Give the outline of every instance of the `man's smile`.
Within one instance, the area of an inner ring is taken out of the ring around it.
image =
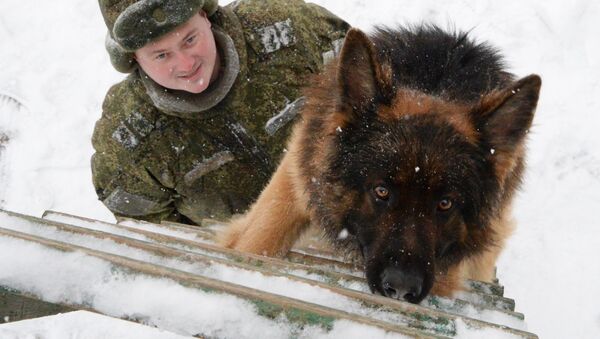
[[[192,81],[197,80],[197,77],[201,75],[202,65],[203,64],[199,64],[192,72],[181,75],[177,78],[188,81]]]

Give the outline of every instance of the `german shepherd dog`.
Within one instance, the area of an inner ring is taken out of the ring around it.
[[[322,228],[334,244],[363,258],[368,285],[374,293],[418,303],[429,293],[448,295],[462,287],[464,277],[487,281],[493,278],[496,259],[512,229],[510,210],[512,198],[520,183],[524,166],[525,142],[538,100],[542,80],[535,74],[517,80],[505,70],[501,56],[488,45],[474,42],[466,33],[448,33],[432,24],[415,27],[398,29],[378,28],[370,37],[356,28],[348,31],[340,56],[305,91],[307,100],[288,146],[288,150],[271,180],[247,214],[234,220],[220,236],[221,245],[239,250],[272,256],[284,256],[309,224]]]

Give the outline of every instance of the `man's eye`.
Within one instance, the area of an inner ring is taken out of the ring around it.
[[[155,56],[156,61],[157,60],[162,60],[166,58],[167,54],[165,53],[161,53]]]
[[[196,36],[193,36],[189,37],[186,41],[187,44],[190,45],[194,43],[196,38]]]

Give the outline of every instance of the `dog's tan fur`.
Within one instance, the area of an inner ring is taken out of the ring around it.
[[[301,187],[301,183],[298,177],[293,148],[286,155],[270,181],[248,213],[231,221],[230,225],[225,232],[219,236],[218,242],[226,247],[234,248],[241,251],[270,256],[281,256],[285,255],[308,225],[309,219],[308,211],[306,207],[308,199]]]
[[[301,122],[296,127],[283,160],[267,186],[247,214],[232,220],[228,228],[219,235],[218,241],[221,245],[245,252],[278,257],[284,256],[309,225],[311,219],[308,203],[307,189],[304,184],[307,179],[302,177],[298,169],[302,166],[298,152],[306,136],[306,132]],[[436,282],[431,293],[447,296],[461,288],[463,279],[472,279],[490,282],[495,278],[494,270],[496,261],[504,245],[505,241],[512,233],[514,225],[510,215],[510,207],[506,206],[500,217],[493,220],[490,225],[491,230],[494,235],[494,245],[481,254],[469,258],[445,272],[436,275]],[[512,171],[521,151],[506,160],[509,165],[499,165],[497,170],[499,177],[506,178]],[[463,126],[463,131],[474,131],[473,127],[465,123],[463,118],[456,118]],[[321,159],[327,156],[327,147],[322,147]],[[340,124],[338,120],[331,125]]]

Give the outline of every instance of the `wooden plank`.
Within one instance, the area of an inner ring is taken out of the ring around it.
[[[225,265],[237,265],[237,267],[250,270],[259,270],[265,274],[276,275],[282,275],[290,277],[289,272],[300,269],[307,273],[316,274],[323,273],[310,268],[312,267],[293,264],[279,260],[261,256],[248,255],[233,251],[224,249],[219,247],[214,250],[221,251],[219,255],[224,257],[227,261],[216,260]],[[426,305],[443,312],[451,312],[460,315],[460,310],[469,305],[465,301],[445,299],[443,300],[432,296]],[[361,281],[353,276],[339,277],[322,275],[320,280],[328,283],[319,287],[333,290],[337,293],[350,297],[357,297],[354,295],[349,295],[345,292],[341,292],[335,289],[349,284],[340,284],[339,281],[346,279],[355,279]],[[522,315],[508,312],[508,313],[518,319],[522,319]],[[100,235],[101,238],[110,238],[110,235]],[[294,266],[294,269],[290,271],[289,266]],[[387,298],[382,298],[387,301],[394,301]],[[45,216],[52,217],[51,212]],[[195,244],[202,247],[206,244]],[[302,279],[292,278],[295,280],[303,281]],[[76,221],[80,220],[76,217],[73,217]],[[107,225],[114,227],[113,223]],[[367,295],[371,296],[373,295],[367,292]],[[118,238],[113,240],[119,242]],[[235,255],[231,256],[232,251]],[[249,260],[248,256],[253,257]],[[280,264],[284,263],[283,268]],[[66,218],[64,214],[61,216]],[[197,258],[193,260],[201,260]],[[178,241],[183,241],[179,238]],[[312,282],[313,286],[316,283]],[[396,312],[403,312],[401,310]]]
[[[351,263],[339,257],[335,258],[329,253],[324,253],[314,249],[300,248],[296,248],[289,253],[287,257],[290,261],[303,265],[308,265],[341,273],[345,276],[351,275],[361,278],[364,274],[364,270],[358,263]],[[172,222],[163,221],[160,225],[165,225],[171,230],[188,232],[196,234],[198,237],[207,241],[214,241],[215,230],[204,226],[210,226],[216,224],[221,224],[225,222],[211,219],[205,219],[203,223],[202,227]],[[501,297],[504,295],[504,287],[495,283],[471,280],[467,280],[466,285],[467,291],[471,291],[483,294],[492,294]],[[50,218],[54,216],[77,219],[87,222],[97,222],[109,225],[118,225],[56,211],[49,210],[44,212],[43,217]],[[127,218],[121,218],[121,220],[134,222],[151,225],[158,225],[153,223]]]
[[[329,252],[321,250],[305,248],[295,248],[288,254],[286,258],[293,262],[304,264],[330,271],[339,272],[356,276],[345,280],[366,284],[364,277],[364,269],[357,263],[346,262],[342,257],[336,256]],[[472,304],[480,307],[500,310],[521,320],[525,318],[521,313],[515,312],[515,303],[513,299],[506,298],[501,295],[486,295],[480,288],[479,290],[471,288],[471,281],[467,281],[465,290],[461,296],[450,302],[446,299],[433,297],[425,301],[430,306],[442,310],[440,299],[445,300],[444,305],[449,305],[448,309],[454,311],[464,308],[468,304]],[[168,222],[169,229],[193,233],[206,240],[212,241],[214,234],[213,229],[209,232],[202,230],[206,228]],[[475,282],[475,286],[488,287],[487,291],[493,292],[498,290],[497,285],[481,282]],[[147,222],[133,219],[124,218],[121,220],[153,227],[157,225]]]
[[[457,317],[449,316],[443,313],[436,313],[424,308],[419,312],[414,309],[413,305],[395,300],[353,290],[346,289],[314,280],[294,276],[265,265],[249,265],[243,262],[222,259],[176,249],[160,245],[118,236],[108,233],[62,224],[63,225],[52,225],[64,232],[70,232],[75,234],[94,237],[100,239],[107,239],[163,257],[191,263],[203,262],[208,264],[215,263],[261,273],[268,276],[277,276],[319,287],[361,302],[364,307],[371,308],[373,312],[377,311],[395,313],[410,327],[442,335],[455,335],[454,321]],[[497,326],[474,320],[466,320],[468,325],[477,328]],[[428,318],[428,323],[422,320]]]
[[[57,212],[48,211],[43,215],[47,218],[54,215],[60,218],[66,218],[104,224],[109,227],[116,227],[122,230],[142,235],[158,243],[182,249],[199,250],[208,255],[215,254],[226,257],[232,261],[245,263],[251,266],[267,268],[267,270],[274,272],[282,271],[288,273],[300,270],[305,272],[309,275],[319,275],[329,284],[339,287],[344,287],[357,283],[366,285],[365,278],[338,272],[352,270],[349,264],[326,258],[313,257],[300,253],[296,255],[308,259],[291,262],[274,258],[244,253],[227,249],[208,243],[198,242],[148,231],[134,227],[121,224],[111,224]],[[524,319],[523,314],[498,307],[492,303],[486,303],[485,299],[480,298],[475,291],[471,296],[475,300],[479,299],[483,302],[479,304],[458,299],[452,299],[436,297],[431,297],[425,300],[425,304],[439,311],[457,314],[468,305],[472,305],[475,309],[495,311],[502,313],[507,316],[520,320]],[[510,299],[500,297],[499,304],[504,303],[512,304]],[[150,227],[157,227],[157,224],[142,222]],[[307,260],[311,265],[304,264]]]
[[[301,263],[322,268],[362,278],[364,274],[364,269],[357,265],[357,264],[333,258],[327,257],[327,255],[318,255],[306,253],[301,250],[295,250],[297,251],[290,252],[286,258],[292,262],[297,263]],[[502,286],[492,283],[480,281],[468,280],[467,279],[466,284],[467,291],[471,291],[486,294],[493,294],[502,297],[505,289]]]
[[[200,237],[204,238],[207,240],[213,241],[216,233],[214,229],[202,226],[189,225],[185,224],[178,223],[166,221],[163,221],[159,224],[162,226],[174,230],[178,230],[187,232],[196,233]],[[129,219],[134,222],[139,222],[139,220]]]
[[[325,252],[314,249],[304,248],[294,248],[285,259],[297,264],[306,265],[323,270],[341,273],[342,277],[349,281],[355,280],[359,282],[364,281],[364,269],[357,263],[351,263],[338,256],[334,256],[329,252]],[[504,294],[504,287],[498,284],[480,281],[468,280],[465,283],[466,291],[478,294],[492,294],[501,298],[490,297],[486,299],[489,305],[495,305],[500,308],[514,311],[514,300],[506,298],[502,298]],[[170,230],[193,233],[199,238],[203,239],[210,242],[214,241],[215,229],[204,227],[216,224],[222,224],[225,222],[209,219],[207,219],[202,222],[203,227],[196,226],[171,222],[163,222],[159,225],[167,226]],[[54,211],[46,211],[43,217],[50,217],[55,216],[78,219],[88,222],[99,222],[99,221]],[[156,224],[129,218],[121,218],[122,221],[127,221],[150,225],[156,225]],[[358,277],[360,279],[355,279],[350,276]]]
[[[44,301],[28,296],[17,291],[0,285],[0,324],[17,321],[64,313],[76,310],[77,309],[68,306]]]
[[[327,266],[333,270],[344,273],[348,273],[359,277],[363,277],[364,268],[359,263],[350,261],[340,256],[335,255],[333,251],[326,251],[319,249],[303,247],[294,247],[287,257],[291,261],[304,264]],[[224,225],[226,222],[210,219],[204,219],[202,222],[202,227],[172,222],[161,222],[161,225],[166,224],[177,230],[186,230],[191,232],[195,232],[206,240],[214,240],[215,228],[207,228],[216,225]],[[500,297],[504,297],[504,287],[497,284],[497,278],[495,283],[470,280],[466,281],[467,288],[475,292],[485,294],[493,294]],[[135,219],[127,219],[135,222]]]
[[[334,255],[331,251],[322,251],[310,248],[293,248],[286,258],[292,262],[301,264],[321,267],[319,268],[335,271],[347,275],[351,275],[362,278],[364,274],[364,268],[358,263],[352,263],[342,257]],[[224,222],[210,219],[207,219],[202,222],[202,227],[171,222],[161,222],[161,225],[167,225],[174,230],[193,232],[205,240],[210,241],[214,241],[215,229],[204,227],[216,224],[224,224]],[[485,282],[481,281],[467,280],[466,285],[467,291],[471,291],[482,294],[493,294],[499,297],[503,297],[504,293],[504,287],[495,283]],[[74,216],[59,212],[49,211],[45,211],[48,213],[79,218],[81,217]],[[123,218],[123,220],[145,224],[153,224],[135,219]],[[508,304],[512,303],[508,300]]]
[[[91,256],[104,260],[114,265],[124,268],[132,274],[141,274],[161,278],[171,279],[184,286],[194,289],[199,289],[206,292],[233,295],[249,301],[257,306],[259,315],[272,319],[275,319],[283,315],[290,321],[299,325],[315,325],[320,326],[326,330],[331,330],[334,320],[343,319],[366,325],[379,328],[387,332],[398,333],[413,337],[432,338],[438,338],[442,336],[433,336],[396,324],[392,324],[382,321],[294,299],[272,294],[233,284],[208,278],[177,270],[91,249],[38,237],[27,234],[6,229],[0,228],[0,236],[9,237],[36,243],[44,246],[65,252],[79,251]]]
[[[479,293],[496,295],[501,297],[504,296],[504,286],[492,283],[485,282],[472,280],[467,280],[466,283],[467,287],[471,290]]]

